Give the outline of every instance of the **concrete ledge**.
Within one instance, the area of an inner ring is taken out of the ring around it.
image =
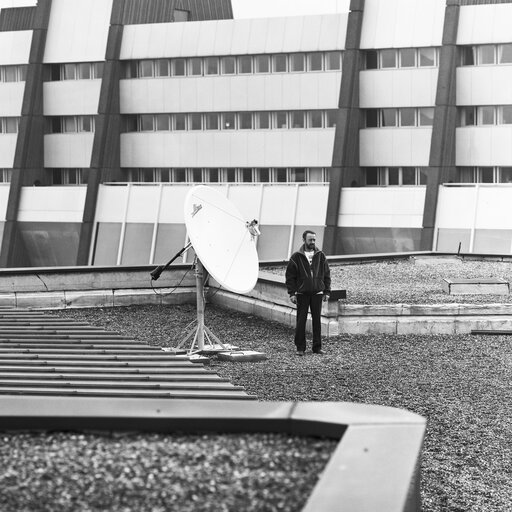
[[[509,282],[499,278],[491,279],[479,279],[443,279],[443,291],[451,295],[460,294],[476,294],[499,295],[508,295],[510,292]]]
[[[116,399],[86,398],[10,397],[0,397],[0,430],[130,430],[168,432],[275,432],[299,435],[332,437],[340,441],[305,505],[303,512],[333,511],[342,509],[351,511],[386,512],[420,512],[420,500],[418,471],[426,423],[425,419],[410,412],[394,408],[352,403],[329,403],[257,402],[206,400]]]

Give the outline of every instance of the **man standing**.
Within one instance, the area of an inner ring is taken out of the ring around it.
[[[316,247],[316,234],[310,230],[306,230],[303,234],[304,243],[297,252],[292,255],[286,269],[286,285],[291,302],[297,305],[295,340],[297,355],[304,356],[306,348],[306,337],[305,332],[308,310],[310,310],[312,315],[313,335],[312,351],[316,354],[322,354],[321,339],[321,315],[322,301],[327,301],[330,293],[331,278],[329,266],[325,254]]]

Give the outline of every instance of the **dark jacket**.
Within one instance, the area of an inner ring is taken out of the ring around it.
[[[311,267],[307,257],[304,253],[304,244],[300,249],[292,255],[287,266],[285,277],[287,289],[290,296],[298,293],[312,295],[321,292],[325,294],[330,294],[331,284],[330,269],[325,254],[316,247],[313,257]]]

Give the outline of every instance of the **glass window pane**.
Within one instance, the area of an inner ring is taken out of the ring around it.
[[[378,119],[378,115],[379,111],[376,109],[370,109],[366,110],[366,122],[365,126],[368,128],[372,128],[380,126],[379,125]]]
[[[240,113],[239,116],[239,129],[252,129],[252,113]]]
[[[416,49],[412,48],[399,49],[400,64],[399,65],[404,68],[407,67],[415,67],[416,63]]]
[[[492,167],[481,167],[479,170],[479,181],[482,183],[493,183],[493,179],[494,171]]]
[[[381,126],[384,127],[392,127],[396,126],[397,122],[396,118],[397,110],[395,109],[382,109],[381,112]]]
[[[376,50],[368,50],[366,53],[366,69],[377,69],[378,67],[378,54]]]
[[[309,170],[309,177],[308,181],[311,182],[324,182],[325,180],[323,170],[323,168],[312,168],[310,169]]]
[[[72,116],[66,116],[62,118],[62,122],[63,132],[66,133],[73,133],[77,131],[76,120],[77,119]]]
[[[92,116],[83,116],[79,118],[80,122],[80,131],[87,132],[92,132],[93,130],[93,120]]]
[[[140,131],[153,131],[154,129],[154,119],[153,115],[143,114],[141,115],[140,116]]]
[[[425,185],[427,184],[428,176],[428,168],[424,167],[423,167],[419,169],[420,186],[421,185]]]
[[[287,112],[276,112],[275,115],[275,128],[279,129],[283,129],[287,128],[288,124],[288,117]]]
[[[481,45],[478,49],[478,65],[495,64],[495,56],[494,45]]]
[[[323,112],[321,111],[313,111],[309,112],[309,127],[312,128],[321,128],[323,125]]]
[[[332,51],[334,52],[326,52],[325,57],[325,69],[328,70],[340,70],[341,68],[341,52],[337,51]]]
[[[415,109],[413,108],[401,108],[403,109],[399,109],[400,117],[400,126],[415,126]]]
[[[294,128],[304,128],[305,126],[305,112],[303,111],[293,111],[291,114],[291,127]]]
[[[93,65],[93,68],[94,74],[93,78],[97,79],[101,79],[103,77],[104,63],[102,62],[98,62]]]
[[[189,60],[189,75],[195,76],[202,75],[202,59],[200,58],[192,58],[190,59]]]
[[[509,105],[501,107],[503,112],[501,112],[502,116],[501,115],[502,119],[501,120],[502,124],[512,124],[512,106],[510,105]]]
[[[494,124],[494,113],[495,109],[491,106],[487,106],[483,107],[477,107],[478,125],[490,125]]]
[[[166,114],[158,114],[160,115],[156,115],[156,130],[159,131],[169,131],[170,129],[170,116]]]
[[[161,77],[169,76],[169,60],[167,59],[159,59],[156,63],[156,71],[155,75],[158,76],[163,76]]]
[[[256,180],[259,182],[269,182],[270,180],[270,170],[267,168],[261,168],[256,170]]]
[[[209,57],[205,59],[205,74],[208,75],[217,75],[219,72],[219,63],[218,58],[214,57]]]
[[[258,73],[266,73],[270,72],[270,57],[267,55],[259,55],[255,57],[255,72]]]
[[[323,54],[318,52],[314,53],[312,53],[308,54],[308,70],[311,71],[321,71],[323,67]]]
[[[416,169],[412,167],[405,167],[403,168],[402,169],[402,185],[415,185],[416,183],[415,177],[416,175]]]
[[[140,61],[139,66],[139,76],[142,77],[152,77],[153,75],[153,62],[149,60],[143,60],[145,61]]]
[[[195,114],[190,114],[190,125],[189,125],[191,130],[201,130],[202,128],[202,115],[197,113],[193,113]]]
[[[397,51],[394,49],[384,49],[380,51],[381,63],[381,68],[395,68],[397,65]]]
[[[378,185],[378,169],[376,168],[367,168],[365,169],[366,181],[366,185],[369,186],[373,186]]]
[[[182,183],[186,181],[186,169],[174,169],[172,173],[174,183],[175,182]]]
[[[305,69],[305,54],[301,53],[294,53],[296,54],[291,54],[290,59],[290,70],[294,72],[298,72],[306,70]]]
[[[430,67],[435,65],[436,48],[419,48],[419,66],[426,67]]]
[[[471,126],[476,125],[476,112],[474,107],[462,107],[460,111],[460,126]]]
[[[215,113],[210,113],[206,114],[206,129],[209,130],[215,130],[219,129],[219,115]]]
[[[17,73],[16,66],[5,66],[4,69],[4,81],[7,82],[16,82],[17,80]]]
[[[6,118],[5,119],[5,133],[18,133],[19,119],[14,117],[8,118],[10,117]]]
[[[222,115],[223,121],[223,129],[227,130],[234,129],[235,129],[235,114],[233,113],[225,113]]]
[[[287,170],[285,169],[275,169],[274,172],[274,181],[277,182],[287,182]]]
[[[395,167],[392,167],[388,168],[388,185],[395,186],[395,185],[399,185],[399,168]]]
[[[210,168],[208,173],[209,181],[210,182],[218,182],[219,180],[219,169],[213,168],[211,170]]]
[[[434,116],[434,109],[433,107],[429,107],[427,108],[420,108],[419,111],[419,125],[422,126],[433,126]]]
[[[173,59],[172,62],[172,75],[175,76],[183,76],[187,73],[185,73],[186,67],[186,63],[185,59]]]
[[[461,61],[462,66],[471,66],[475,65],[476,61],[476,48],[472,46],[466,46],[462,48],[461,58],[462,62]]]
[[[91,65],[88,63],[82,63],[77,65],[77,79],[90,79],[91,77]]]
[[[273,71],[276,72],[286,72],[287,70],[287,55],[283,54],[273,55]]]
[[[259,112],[255,114],[256,128],[259,129],[269,129],[270,127],[270,113],[268,112]]]
[[[226,181],[231,183],[236,182],[236,170],[234,169],[226,169],[225,173],[226,179]]]
[[[245,183],[251,183],[252,181],[252,169],[240,169],[241,181]]]
[[[327,111],[326,120],[326,127],[333,128],[331,127],[336,127],[338,112],[337,110],[329,110]]]
[[[500,170],[500,182],[503,183],[512,183],[512,167],[502,167]]]
[[[507,43],[509,44],[503,44],[499,46],[499,63],[502,64],[508,63],[512,63],[512,43]]]
[[[202,169],[191,169],[191,181],[195,183],[199,183],[202,182]]]
[[[75,74],[76,68],[75,64],[63,64],[61,70],[62,68],[62,79],[65,80],[74,80],[75,78]]]
[[[227,57],[222,57],[221,60],[221,70],[222,74],[235,74],[236,68],[236,58],[234,57],[229,56]]]
[[[305,182],[306,180],[306,169],[302,168],[292,168],[290,171],[290,181],[293,182]]]
[[[244,74],[252,73],[252,56],[242,56],[238,58],[238,65],[239,73]]]
[[[173,115],[174,121],[174,130],[178,131],[185,130],[186,130],[186,118],[187,120],[186,114],[175,114]]]

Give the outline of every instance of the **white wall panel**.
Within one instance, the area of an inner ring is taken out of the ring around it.
[[[512,166],[512,126],[508,125],[501,126],[484,126],[457,128],[456,133],[456,166]]]
[[[0,11],[2,8],[21,7],[32,7],[37,6],[37,0],[0,0]]]
[[[467,229],[472,227],[474,220],[474,211],[477,188],[473,186],[454,187],[450,186],[439,186],[439,193],[436,217],[436,227],[448,229],[466,228]]]
[[[512,87],[504,86],[504,84],[512,84],[512,66],[506,65],[499,66],[482,66],[460,67],[456,69],[457,74],[456,78],[457,100],[457,105],[497,105],[512,104]]]
[[[49,23],[44,59],[44,63],[61,62],[77,62],[100,61],[105,59],[106,47],[113,0],[89,0],[85,2],[81,0],[53,0]]]
[[[341,73],[335,72],[319,73],[274,74],[228,77],[176,78],[158,79],[160,78],[124,80],[120,82],[121,113],[190,112],[208,112],[311,109],[330,109],[337,108],[341,81]]]
[[[158,212],[160,188],[159,186],[137,186],[131,185],[128,206],[126,221],[134,223],[136,222],[145,223],[154,223],[158,216]]]
[[[512,206],[511,202],[512,194],[512,187],[506,185],[500,186],[480,186],[478,196],[478,206],[475,218],[475,229],[512,229]]]
[[[0,65],[21,64],[27,64],[29,61],[30,50],[32,38],[32,31],[11,31],[9,32],[0,32]]]
[[[10,185],[9,183],[5,183],[0,185],[0,221],[5,221],[8,201],[9,195]]]
[[[326,167],[331,166],[334,141],[334,129],[323,130],[279,130],[267,131],[245,130],[233,132],[221,131],[176,133],[178,132],[130,133],[121,135],[121,167],[306,167]],[[79,165],[48,165],[56,167],[82,167]]]
[[[101,84],[101,80],[64,80],[66,81],[43,82],[44,108],[44,115],[62,116],[67,115],[93,115],[98,113],[98,107]]]
[[[364,187],[362,188],[344,188],[342,191],[338,221],[338,227],[399,227],[422,228],[423,215],[426,187]]]
[[[218,187],[218,190],[222,189],[227,191],[227,196],[229,200],[235,204],[245,221],[250,221],[254,219],[258,220],[260,222],[259,216],[260,212],[260,201],[262,197],[262,185],[236,185],[238,186]]]
[[[222,20],[179,23],[163,23],[125,26],[121,50],[121,59],[137,59],[167,57],[222,55],[233,55],[331,50],[344,48],[347,22],[348,17],[347,13],[309,16],[297,16],[281,18]]]
[[[432,130],[431,128],[376,128],[360,130],[360,166],[428,166],[429,161]]]
[[[366,0],[365,5],[361,41],[361,48],[390,48],[434,46],[441,46],[446,0]]]
[[[434,106],[437,87],[438,68],[418,68],[420,69],[368,70],[360,71],[360,108],[410,107],[419,106]]]
[[[260,222],[261,225],[291,225],[293,221],[293,213],[296,194],[296,187],[293,185],[274,185],[265,188],[262,203],[262,212]]]
[[[323,226],[325,223],[329,189],[329,185],[300,185],[299,190],[297,210],[295,218],[295,224],[300,225]]]
[[[0,83],[0,117],[17,117],[21,116],[24,91],[25,87],[25,82],[16,82],[12,83]]]
[[[12,168],[14,163],[14,159],[17,141],[17,134],[0,134],[0,168]]]
[[[80,133],[76,134],[52,134],[44,136],[44,166],[56,168],[86,168],[90,167],[94,133]]]
[[[95,222],[123,222],[125,218],[125,207],[128,191],[128,186],[108,186],[100,185],[98,195],[97,205],[95,213]]]
[[[23,222],[82,222],[87,186],[67,186],[65,187],[23,187],[21,192],[20,203],[17,220]]]
[[[512,4],[508,3],[494,4],[467,6],[462,6],[460,10],[457,40],[458,45],[499,43],[511,41],[511,34],[510,29],[512,22]]]

